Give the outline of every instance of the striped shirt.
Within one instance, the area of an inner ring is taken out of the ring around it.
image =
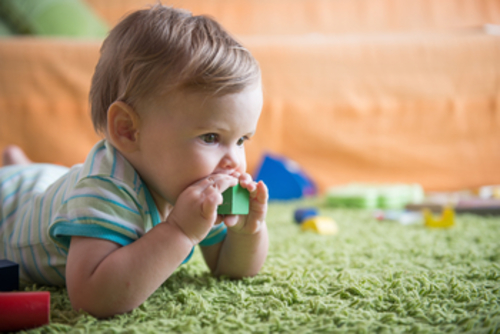
[[[94,237],[111,241],[123,246],[129,245],[162,221],[150,192],[130,163],[113,147],[105,139],[94,146],[84,163],[69,168],[48,164],[14,165],[0,168],[0,255],[3,251],[3,257],[19,264],[21,281],[50,285],[64,285],[67,254],[72,236]],[[224,224],[215,225],[200,245],[207,246],[221,242],[228,233]],[[188,261],[194,251],[184,261]]]

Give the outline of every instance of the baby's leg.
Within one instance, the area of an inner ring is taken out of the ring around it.
[[[13,145],[11,145],[6,147],[2,153],[2,164],[3,166],[19,164],[24,165],[32,163],[32,161],[28,158],[20,147]]]

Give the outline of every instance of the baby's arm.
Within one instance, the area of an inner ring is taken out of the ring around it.
[[[237,180],[227,175],[216,175],[203,180],[188,188],[180,195],[174,208],[165,222],[159,224],[133,243],[123,247],[108,240],[72,236],[66,268],[66,278],[69,297],[74,308],[84,310],[97,317],[106,317],[130,311],[142,304],[173,272],[189,254],[193,246],[200,242],[208,233],[217,217],[217,205],[223,202],[221,192],[236,184]]]
[[[72,237],[68,257],[66,272],[66,278],[69,297],[74,309],[82,309],[97,317],[108,317],[116,314],[128,312],[142,304],[182,262],[190,252],[192,245],[190,240],[174,224],[163,223],[158,225],[138,240],[124,247],[107,240],[94,238]]]
[[[204,256],[207,264],[215,276],[224,275],[234,278],[238,278],[256,275],[260,270],[267,256],[268,248],[268,235],[265,219],[267,212],[268,190],[264,183],[261,181],[257,183],[253,181],[249,175],[246,174],[240,177],[240,185],[250,191],[250,210],[248,215],[238,216],[233,215],[224,217],[224,222],[228,227],[228,231],[226,239],[221,243],[207,247],[201,247]]]

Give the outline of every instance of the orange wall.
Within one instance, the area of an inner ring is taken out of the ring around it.
[[[350,182],[419,182],[428,190],[453,190],[489,184],[500,184],[500,43],[500,37],[485,34],[479,24],[499,20],[499,2],[484,0],[407,1],[404,7],[399,1],[365,0],[336,1],[304,0],[178,0],[175,5],[184,5],[196,12],[207,12],[221,19],[253,53],[261,65],[265,102],[257,134],[248,145],[247,153],[250,171],[255,170],[264,152],[278,153],[297,161],[324,190],[330,186]],[[98,138],[91,126],[87,100],[91,77],[99,54],[100,40],[91,41],[48,38],[0,38],[0,149],[11,143],[21,145],[33,160],[71,165],[82,161]],[[128,10],[142,6],[147,1],[115,0],[86,0],[112,23]],[[285,26],[291,32],[306,32],[322,28],[329,32],[321,34],[282,34]],[[348,22],[352,23],[351,33],[341,33]],[[319,14],[330,17],[333,22],[317,19]],[[451,27],[473,27],[477,28],[455,30]],[[409,21],[409,15],[413,10],[416,17]],[[387,6],[378,10],[374,3]]]

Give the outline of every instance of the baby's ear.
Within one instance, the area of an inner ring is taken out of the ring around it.
[[[132,107],[125,103],[117,100],[116,102],[112,103],[108,110],[107,117],[107,135],[112,144],[121,152],[132,152],[138,149],[139,140],[139,129],[140,119],[138,114]]]

